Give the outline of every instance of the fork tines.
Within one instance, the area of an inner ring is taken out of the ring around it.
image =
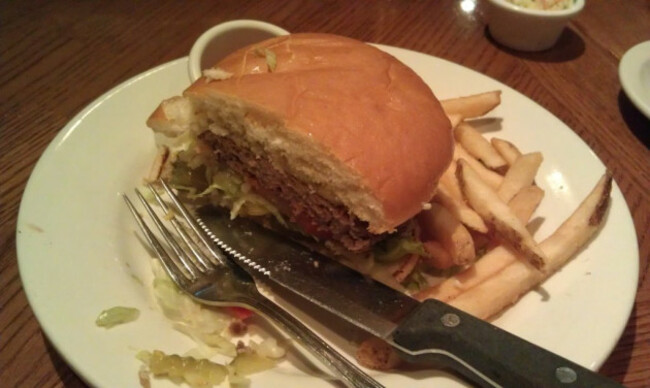
[[[138,189],[134,191],[167,245],[162,244],[156,235],[149,227],[126,194],[122,195],[147,241],[156,253],[166,271],[174,281],[180,284],[190,283],[198,279],[200,275],[212,271],[216,266],[226,263],[227,258],[210,241],[197,224],[194,218],[164,181],[160,180],[160,184],[171,200],[170,204],[165,202],[154,186],[150,184],[146,185],[155,199],[163,215],[162,219],[169,221],[177,233],[172,233],[154,210],[148,201]],[[182,222],[177,219],[177,215],[180,215]]]

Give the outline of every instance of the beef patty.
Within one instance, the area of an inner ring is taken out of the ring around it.
[[[250,149],[238,145],[231,139],[206,131],[198,137],[210,147],[219,163],[229,168],[243,178],[250,186],[252,190],[276,206],[281,214],[307,234],[315,237],[320,241],[333,241],[339,243],[352,252],[367,252],[373,244],[386,236],[372,234],[367,229],[367,223],[350,214],[343,205],[332,203],[303,182],[288,174],[275,168],[266,156],[253,154]]]

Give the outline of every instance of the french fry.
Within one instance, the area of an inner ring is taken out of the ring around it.
[[[537,268],[541,270],[545,268],[546,257],[524,225],[498,196],[496,192],[485,183],[466,161],[461,159],[458,164],[456,172],[464,195],[470,205],[484,220],[487,224],[492,225],[501,238],[506,241],[518,252]]]
[[[455,160],[452,160],[449,166],[442,175],[439,180],[439,187],[444,186],[448,194],[454,198],[459,201],[465,201],[457,179],[456,174],[456,170],[457,164]]]
[[[552,234],[540,243],[535,242],[529,230],[535,226],[530,220],[546,193],[533,182],[543,158],[541,153],[524,154],[510,141],[494,137],[489,141],[465,119],[482,116],[500,104],[501,91],[485,93],[440,101],[452,125],[456,142],[453,161],[441,177],[430,209],[421,213],[417,219],[422,231],[422,244],[429,255],[405,260],[389,272],[399,278],[407,276],[419,262],[441,270],[457,265],[466,265],[464,269],[439,283],[419,291],[411,296],[419,300],[434,298],[448,303],[481,319],[489,319],[517,301],[523,295],[541,283],[569,261],[597,232],[602,225],[609,203],[612,181],[611,173],[607,171],[579,206]],[[399,359],[390,346],[377,338],[362,343],[356,356],[362,365],[375,369],[387,370],[398,366]],[[488,251],[476,261],[476,249]]]
[[[478,131],[467,122],[462,122],[455,128],[454,133],[456,141],[462,145],[465,150],[481,162],[487,167],[492,170],[502,173],[507,170],[508,165],[505,159],[498,153],[487,139]]]
[[[443,100],[441,102],[444,111],[449,115],[454,114],[458,114],[466,118],[472,118],[482,116],[490,111],[500,104],[501,100],[501,90],[497,90],[484,93],[456,98]]]
[[[506,246],[501,245],[494,248],[481,257],[474,265],[430,288],[420,291],[412,296],[419,300],[432,299],[437,299],[445,302],[449,302],[463,293],[494,275],[513,262],[517,260],[517,256],[512,249]]]
[[[491,143],[492,145],[506,161],[511,166],[517,158],[522,155],[521,151],[512,143],[506,140],[498,138],[492,138]]]
[[[461,199],[459,199],[452,194],[446,185],[439,185],[434,200],[438,202],[454,215],[457,219],[467,227],[475,231],[482,233],[488,233],[488,228],[482,218]]]
[[[421,300],[432,298],[438,299],[447,302],[453,299],[465,291],[475,286],[497,273],[517,259],[517,256],[512,249],[504,245],[500,245],[490,250],[484,255],[472,266],[459,273],[448,278],[431,288],[425,289],[413,295],[416,299]],[[529,186],[518,193],[508,204],[512,211],[522,223],[526,224],[543,197],[544,191],[536,186]]]
[[[525,293],[529,291],[560,268],[594,236],[602,224],[609,202],[612,183],[611,173],[607,172],[598,182],[594,188],[573,213],[554,233],[543,241],[540,246],[548,258],[546,272],[538,271],[527,262],[522,260],[515,260],[493,276],[478,284],[459,295],[449,303],[454,306],[479,318],[486,319],[494,315],[514,303]]]
[[[549,271],[556,271],[590,239],[601,226],[609,203],[612,184],[612,177],[611,172],[607,171],[600,179],[594,188],[581,204],[567,220],[549,237],[543,241],[540,245],[549,258]]]
[[[482,233],[487,233],[487,227],[479,215],[465,203],[463,194],[462,194],[458,180],[455,174],[456,168],[456,162],[452,160],[450,165],[440,178],[437,192],[434,198],[456,216],[464,225],[473,230]]]
[[[504,177],[486,167],[479,161],[466,151],[462,145],[458,143],[456,143],[454,150],[453,158],[457,163],[459,159],[464,159],[478,174],[481,178],[484,181],[491,187],[496,190],[501,184]]]
[[[509,201],[513,198],[515,194],[525,187],[532,185],[538,170],[543,160],[542,154],[538,151],[533,153],[529,153],[518,157],[508,170],[501,184],[498,189],[497,193],[502,200],[507,203]]]
[[[459,220],[444,207],[432,201],[430,209],[422,211],[417,217],[418,224],[420,225],[422,236],[424,241],[433,240],[440,242],[450,255],[454,264],[459,265],[466,265],[471,263],[476,259],[475,249],[471,235]]]
[[[423,244],[429,256],[422,258],[423,262],[435,268],[440,269],[446,269],[451,267],[454,265],[454,261],[448,251],[437,241],[432,240],[430,241],[424,241]]]
[[[508,206],[522,223],[526,224],[540,203],[544,196],[544,190],[543,190],[537,186],[532,185],[522,189],[508,202]]]
[[[463,116],[459,114],[450,114],[447,116],[451,124],[451,128],[454,129],[463,121]]]

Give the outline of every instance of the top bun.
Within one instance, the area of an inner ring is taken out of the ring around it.
[[[453,138],[449,121],[431,90],[415,72],[390,55],[374,47],[353,39],[327,34],[304,33],[278,37],[243,48],[229,55],[187,89],[183,97],[166,100],[149,119],[148,125],[156,131],[171,135],[184,131],[212,131],[269,158],[275,168],[297,177],[330,201],[341,204],[360,219],[368,223],[368,231],[378,234],[391,231],[418,213],[433,196],[438,180],[451,161],[453,150]]]

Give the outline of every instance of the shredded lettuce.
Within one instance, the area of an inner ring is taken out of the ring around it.
[[[210,186],[217,188],[220,190],[226,195],[230,197],[237,197],[241,195],[243,191],[242,187],[243,183],[243,179],[242,179],[234,173],[228,170],[224,170],[214,173],[210,178]]]
[[[186,193],[187,197],[191,199],[209,199],[213,205],[231,209],[231,219],[240,216],[259,216],[272,215],[281,224],[287,226],[285,221],[277,208],[263,197],[251,192],[248,184],[233,171],[224,166],[217,164],[206,144],[197,139],[198,132],[188,131],[174,138],[164,137],[164,145],[171,150],[173,155],[172,168],[168,183],[173,187]],[[261,53],[269,58],[274,58],[273,51],[265,50]]]
[[[235,357],[237,353],[236,345],[223,335],[216,331],[203,331],[201,328],[181,323],[176,323],[173,327],[177,330],[187,335],[194,340],[197,344],[206,345],[202,350],[204,354],[212,355],[214,353],[221,354],[230,357]]]
[[[190,199],[211,198],[214,204],[231,209],[230,215],[233,219],[239,216],[256,216],[273,215],[282,226],[287,224],[277,208],[264,198],[251,192],[249,187],[240,176],[229,170],[223,169],[209,174],[210,168],[202,166],[192,169],[182,162],[177,161],[174,166],[170,183],[173,187],[185,191]]]
[[[239,196],[240,190],[242,183],[241,179],[230,173],[225,171],[218,172],[208,177],[204,172],[203,181],[198,180],[191,182],[188,178],[189,174],[186,167],[177,164],[176,163],[171,177],[179,176],[179,179],[172,179],[170,182],[173,187],[188,192],[187,196],[192,199],[197,199],[210,196],[214,192],[218,191],[224,199],[229,198],[235,198]]]
[[[267,337],[262,342],[258,343],[251,341],[249,345],[251,349],[261,356],[272,359],[278,359],[283,358],[286,354],[286,349],[280,345],[278,343],[276,339],[272,337]]]
[[[120,324],[131,322],[135,320],[139,317],[139,310],[135,308],[128,307],[116,306],[103,311],[100,313],[95,322],[97,326],[104,327],[108,329]]]
[[[154,296],[165,316],[172,321],[175,329],[193,339],[198,346],[183,356],[166,354],[160,351],[141,351],[135,356],[146,365],[144,375],[152,374],[157,377],[166,378],[178,384],[185,382],[192,388],[205,388],[221,384],[227,377],[230,384],[246,384],[248,375],[272,368],[286,355],[286,350],[272,337],[265,338],[259,343],[249,340],[249,344],[242,349],[232,341],[228,328],[235,318],[225,310],[214,308],[198,303],[176,286],[166,273],[161,263],[154,259],[151,264],[154,276],[153,289]],[[228,357],[232,361],[226,366],[206,359],[218,354]]]
[[[245,216],[260,216],[269,214],[275,217],[275,218],[282,226],[288,226],[277,208],[265,199],[257,195],[250,193],[241,196],[234,202],[230,212],[231,219],[233,219],[240,215]]]
[[[176,188],[182,188],[194,192],[198,192],[205,191],[209,186],[208,180],[206,178],[206,166],[200,166],[196,168],[191,168],[184,162],[176,161],[169,180],[169,183]]]
[[[235,345],[223,334],[232,321],[232,317],[219,309],[214,309],[198,303],[185,293],[181,291],[167,275],[159,261],[153,259],[152,266],[154,275],[153,288],[154,296],[164,315],[174,323],[174,328],[194,339],[197,343],[208,347],[212,351],[230,357],[234,356]]]
[[[256,352],[252,351],[247,351],[238,354],[229,364],[234,370],[235,375],[240,376],[246,376],[266,370],[273,368],[276,364],[276,360],[262,356]]]
[[[156,134],[156,144],[167,147],[171,152],[175,153],[179,153],[185,151],[192,150],[196,144],[197,140],[195,131],[185,131],[175,136],[169,136],[161,134]]]
[[[384,263],[397,261],[408,254],[415,254],[427,257],[428,254],[422,242],[412,236],[395,235],[390,237],[376,245],[373,249],[374,258],[378,262]]]
[[[429,284],[428,280],[420,270],[416,268],[402,283],[407,290],[411,293],[414,293],[426,288]]]

